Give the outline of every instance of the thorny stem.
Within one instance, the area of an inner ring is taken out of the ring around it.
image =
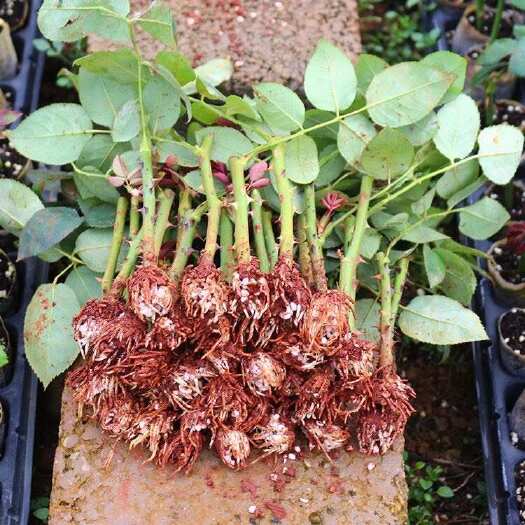
[[[294,190],[285,172],[284,145],[277,145],[273,150],[273,168],[281,207],[280,216],[280,224],[281,232],[279,246],[279,256],[284,258],[289,262],[293,262],[294,233],[293,224],[294,211],[293,194]]]
[[[171,189],[167,189],[160,193],[158,214],[155,229],[154,243],[155,257],[158,258],[163,242],[166,231],[170,224],[169,221],[172,205],[175,197],[175,193]]]
[[[262,212],[262,220],[264,236],[267,251],[269,258],[271,269],[274,267],[277,262],[278,256],[278,247],[275,238],[272,221],[272,214],[271,210],[263,209]]]
[[[220,265],[222,274],[225,280],[229,282],[232,278],[235,261],[233,243],[233,225],[226,210],[222,208],[220,220]]]
[[[208,205],[208,216],[206,238],[203,254],[210,263],[214,260],[217,245],[221,208],[221,202],[216,193],[210,157],[213,140],[213,134],[206,135],[200,148],[200,165],[203,185]]]
[[[254,189],[252,192],[252,201],[251,205],[252,211],[252,219],[253,235],[255,242],[255,248],[257,257],[259,260],[261,270],[266,273],[270,271],[270,263],[266,247],[262,221],[262,199],[258,190]]]
[[[143,194],[143,205],[145,210],[144,221],[143,255],[145,260],[155,261],[155,249],[154,242],[155,230],[154,221],[156,210],[156,202],[153,173],[152,156],[152,147],[147,118],[145,112],[143,96],[143,66],[141,53],[136,41],[134,31],[134,27],[131,23],[130,28],[130,32],[134,49],[137,57],[138,91],[138,99],[139,105],[142,136],[140,146],[140,155],[143,166],[142,172]]]
[[[123,239],[128,207],[128,201],[126,197],[120,197],[117,202],[116,215],[113,231],[112,241],[108,258],[104,274],[102,280],[102,287],[103,293],[108,293],[111,288],[120,251]]]
[[[230,160],[230,169],[232,180],[235,202],[233,205],[235,209],[235,248],[239,264],[248,263],[251,258],[250,251],[249,232],[248,209],[248,197],[245,185],[244,172],[244,168],[246,164],[246,158],[232,157]]]
[[[126,280],[131,274],[134,268],[139,255],[140,248],[143,240],[144,228],[141,228],[131,242],[126,258],[115,280],[115,285],[117,282],[122,282]]]
[[[175,256],[170,271],[170,277],[177,283],[183,273],[192,250],[192,244],[195,236],[196,228],[202,217],[207,210],[207,203],[203,203],[193,210],[188,210],[186,213],[181,225],[182,227],[182,235],[180,239],[180,243],[176,250]]]
[[[304,210],[306,229],[306,235],[310,248],[310,255],[314,278],[314,282],[318,291],[327,291],[327,281],[322,250],[322,246],[320,242],[317,230],[317,222],[315,198],[315,188],[313,184],[308,184],[305,188],[304,192],[305,200],[305,210]]]
[[[377,259],[379,267],[380,279],[380,294],[381,300],[380,323],[380,330],[381,344],[379,362],[379,367],[391,366],[393,363],[393,337],[392,314],[392,295],[390,274],[389,259],[382,251],[377,254]]]
[[[296,236],[298,244],[298,256],[300,271],[309,286],[313,286],[314,282],[314,278],[311,260],[310,249],[306,233],[306,218],[304,213],[297,215],[297,221]]]
[[[408,257],[403,257],[399,262],[399,270],[395,278],[394,283],[394,290],[392,299],[391,314],[391,324],[394,328],[400,303],[402,296],[403,290],[407,277],[408,273],[409,263],[410,262]]]
[[[367,227],[367,219],[369,204],[373,186],[373,178],[366,175],[361,180],[359,203],[355,220],[355,225],[348,221],[345,233],[345,245],[346,247],[343,259],[341,259],[339,288],[347,293],[353,303],[355,302],[357,287],[357,278],[356,280],[357,267],[360,261],[360,252],[364,233]],[[355,329],[355,318],[354,314],[351,310],[349,313],[349,322],[351,330]]]
[[[133,239],[138,232],[140,228],[140,224],[139,201],[139,197],[134,194],[131,198],[130,217],[129,221],[130,235]]]
[[[176,249],[178,249],[182,236],[183,228],[184,218],[186,214],[191,208],[192,203],[191,194],[190,190],[186,186],[179,194],[179,199],[177,215],[177,236]]]

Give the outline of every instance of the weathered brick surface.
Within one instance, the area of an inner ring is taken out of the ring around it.
[[[355,454],[343,454],[332,465],[322,455],[308,455],[302,460],[287,460],[288,473],[295,471],[295,477],[282,476],[288,481],[280,492],[276,492],[270,477],[276,470],[275,464],[259,462],[242,472],[234,472],[224,466],[209,452],[205,453],[189,476],[174,473],[170,468],[159,469],[146,462],[140,451],[129,452],[123,445],[114,443],[92,424],[79,422],[70,393],[66,390],[63,400],[61,429],[55,461],[50,525],[179,525],[214,525],[282,523],[288,525],[307,525],[311,523],[357,525],[400,525],[406,523],[406,489],[402,464],[401,445],[382,458],[370,458]],[[265,516],[255,520],[249,510],[254,504]],[[268,507],[278,503],[274,510],[278,516],[282,506],[286,515],[279,521]],[[276,471],[282,472],[282,461]]]
[[[230,57],[235,65],[234,83],[228,89],[242,92],[258,81],[274,81],[286,83],[295,89],[302,85],[305,65],[320,37],[327,38],[353,57],[361,50],[356,0],[168,0],[172,7],[177,23],[177,37],[179,49],[197,65],[213,58]],[[139,12],[149,5],[150,0],[131,0],[133,10]],[[143,45],[149,48],[148,55],[152,56],[157,48],[145,35]],[[91,49],[108,49],[108,44],[94,39]]]

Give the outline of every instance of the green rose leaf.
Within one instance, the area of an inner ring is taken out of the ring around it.
[[[140,128],[140,120],[139,109],[136,101],[132,100],[125,103],[117,113],[113,122],[113,127],[111,131],[111,137],[116,142],[127,142],[134,138],[139,134]]]
[[[139,18],[138,23],[142,29],[151,35],[155,39],[168,46],[175,46],[175,23],[169,6],[160,0],[155,0],[147,11]]]
[[[352,62],[342,51],[325,39],[321,39],[306,67],[304,84],[306,96],[313,106],[322,110],[337,112],[349,107],[355,99],[357,86],[357,81]]]
[[[454,75],[439,70],[421,63],[413,62],[406,62],[389,67],[375,76],[370,84],[366,94],[366,98],[369,115],[375,123],[385,127],[397,128],[415,123],[425,117],[436,107],[455,79]]]
[[[450,197],[447,201],[447,207],[452,208],[467,198],[488,182],[485,176],[481,176],[476,179]]]
[[[379,180],[389,180],[398,176],[408,170],[414,157],[414,148],[410,142],[403,133],[398,130],[389,128],[385,128],[378,133],[366,146],[356,167],[361,171]]]
[[[171,51],[160,51],[155,58],[155,62],[164,68],[165,72],[169,73],[182,86],[195,80],[196,76],[194,71],[191,65],[183,55],[177,52]]]
[[[379,73],[388,68],[388,63],[379,57],[370,54],[362,53],[358,58],[355,68],[357,78],[358,92],[364,96],[373,78]]]
[[[440,102],[442,104],[449,102],[459,95],[463,90],[465,82],[467,69],[467,60],[463,57],[455,53],[448,51],[438,51],[428,55],[422,59],[421,63],[430,66],[443,72],[451,74],[455,79]]]
[[[18,260],[37,255],[50,249],[64,239],[77,228],[82,224],[83,220],[74,209],[63,207],[55,207],[42,209],[34,213],[20,233],[20,241],[18,253]]]
[[[424,265],[430,288],[434,288],[437,286],[444,280],[446,272],[445,264],[438,254],[433,250],[432,250],[428,244],[423,244],[423,253]]]
[[[113,232],[111,228],[106,229],[89,229],[81,233],[76,240],[75,248],[75,252],[90,269],[97,273],[103,273],[105,269],[111,246]],[[123,241],[120,252],[118,262],[119,267],[128,252],[128,244]]]
[[[317,178],[320,169],[318,157],[317,147],[313,139],[305,135],[297,137],[286,144],[285,155],[285,164],[286,176],[292,181],[299,184],[307,184],[312,182]]]
[[[445,277],[439,285],[440,290],[449,297],[465,305],[470,304],[477,285],[476,277],[469,263],[462,257],[448,250],[437,248],[434,250],[444,262],[446,269]]]
[[[194,167],[199,166],[199,159],[198,157],[191,148],[183,143],[169,142],[162,142],[158,145],[159,157],[160,162],[165,162],[168,156],[172,155],[176,157],[178,165],[186,167]]]
[[[458,302],[447,297],[437,295],[435,296],[423,296],[414,298],[402,311],[399,318],[399,326],[402,332],[409,337],[427,343],[438,345],[448,345],[488,339],[480,319],[471,311],[465,308]]]
[[[204,137],[209,134],[213,134],[213,139],[211,155],[212,160],[227,163],[231,157],[243,155],[249,152],[253,147],[252,142],[236,129],[220,126],[203,128],[196,133],[198,144],[202,143]]]
[[[438,122],[438,130],[434,138],[434,142],[439,151],[445,156],[451,160],[462,159],[468,156],[475,146],[480,127],[480,117],[478,107],[472,98],[464,94],[459,94],[456,98],[442,107],[437,114]]]
[[[459,214],[459,229],[461,233],[473,239],[480,240],[486,239],[496,234],[510,220],[510,216],[506,209],[497,201],[489,197],[485,197],[475,203],[462,209]]]
[[[82,67],[91,72],[111,78],[122,84],[132,84],[136,87],[138,80],[138,64],[137,57],[131,49],[122,48],[115,51],[102,51],[91,53],[80,58],[75,61],[75,65]]]
[[[337,179],[344,170],[346,163],[345,159],[339,154],[339,150],[335,144],[330,144],[324,148],[321,152],[319,160],[319,165],[320,169],[319,174],[315,181],[315,186],[321,188],[328,185]]]
[[[95,34],[116,42],[130,43],[131,39],[129,27],[126,18],[130,10],[129,0],[62,0],[58,2],[54,0],[44,0],[38,14],[38,25],[40,30],[45,37],[52,41],[72,42],[80,39],[88,34]]]
[[[78,267],[75,267],[68,275],[65,281],[65,283],[75,294],[80,305],[84,305],[88,300],[102,296],[101,278],[102,274],[95,273],[85,266]]]
[[[207,85],[212,87],[216,87],[225,82],[231,79],[233,72],[233,66],[230,59],[217,58],[209,61],[202,65],[198,66],[195,70],[196,76]]]
[[[120,155],[131,149],[130,143],[115,143],[108,134],[97,134],[92,137],[84,147],[76,163],[80,168],[91,167],[101,173],[105,173],[111,168],[114,157]]]
[[[272,129],[275,134],[286,134],[296,130],[302,126],[305,118],[305,108],[300,98],[291,90],[279,84],[267,82],[258,84],[254,88],[257,109],[265,121]]]
[[[357,114],[346,118],[340,123],[337,138],[337,142],[339,150],[344,158],[352,165],[356,165],[368,143],[377,135],[376,129],[370,120],[363,115]]]
[[[242,98],[236,95],[230,95],[226,98],[223,110],[227,114],[225,115],[231,116],[240,115],[253,120],[259,121],[262,120],[255,109],[255,102],[250,99],[246,97]]]
[[[418,244],[438,241],[449,238],[446,235],[425,224],[418,224],[420,225],[411,228],[404,234],[402,236],[402,240]]]
[[[24,227],[33,215],[44,207],[38,196],[33,191],[23,184],[17,181],[9,179],[0,179],[0,226],[8,232],[18,236]]]
[[[172,128],[178,120],[180,113],[180,98],[166,79],[160,76],[153,76],[147,83],[144,89],[144,105],[146,113],[149,119],[150,127],[154,135],[160,131]]]
[[[94,168],[87,166],[84,173],[75,172],[73,178],[78,191],[80,195],[84,200],[92,197],[96,197],[105,202],[114,203],[118,200],[119,194],[117,190],[109,183],[105,175],[101,173]]]
[[[89,208],[85,214],[85,220],[88,226],[95,228],[111,228],[115,223],[116,211],[114,204],[105,203],[101,203]]]
[[[525,77],[525,37],[523,37],[518,40],[516,45],[512,52],[509,62],[509,68],[510,72],[520,77]]]
[[[438,121],[436,113],[432,111],[425,117],[419,121],[407,126],[405,126],[398,128],[409,140],[414,146],[421,146],[429,141],[434,137],[438,130]]]
[[[448,199],[471,183],[475,181],[479,173],[479,164],[476,158],[448,170],[438,181],[436,185],[437,194],[444,199]]]
[[[54,165],[61,165],[76,161],[84,147],[91,137],[92,122],[86,112],[80,105],[68,103],[52,104],[34,112],[28,117],[14,130],[8,133],[12,146],[25,156],[34,160]]]
[[[73,291],[64,284],[43,284],[37,290],[28,306],[24,323],[24,333],[25,353],[30,365],[44,386],[47,387],[52,380],[71,366],[77,357],[79,350],[73,338],[72,323],[74,317],[80,309],[80,305]]]
[[[505,184],[511,180],[515,173],[520,162],[523,150],[524,140],[523,134],[518,128],[504,124],[484,128],[480,133],[478,138],[479,148],[479,162],[486,177],[493,182],[500,185]]]
[[[356,324],[356,328],[364,339],[373,343],[378,343],[380,339],[379,325],[380,323],[380,305],[378,301],[373,299],[360,299],[355,304]]]
[[[83,67],[79,69],[78,82],[79,97],[83,107],[92,121],[103,126],[111,127],[116,116],[119,111],[126,102],[137,98],[137,88],[135,85],[123,83],[112,77],[98,73],[94,73]]]

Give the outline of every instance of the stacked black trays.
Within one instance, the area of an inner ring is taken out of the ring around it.
[[[509,372],[503,365],[499,344],[499,338],[497,326],[498,318],[511,308],[497,299],[491,282],[486,279],[481,279],[473,306],[484,322],[490,340],[473,344],[473,352],[485,473],[490,521],[492,525],[520,525],[520,520],[516,496],[515,471],[519,464],[525,460],[525,451],[518,448],[511,442],[509,423],[509,414],[515,402],[525,387],[525,380]],[[437,46],[439,50],[451,50],[446,34],[456,28],[461,16],[461,11],[457,9],[440,7],[426,16],[425,23],[425,30],[438,28],[441,34]],[[464,243],[486,253],[493,241],[474,241],[467,239],[462,239]],[[482,188],[468,200],[471,205],[485,195],[487,188]],[[522,82],[519,87],[521,93],[516,97],[523,101],[525,93]],[[479,260],[480,265],[486,270],[485,260]],[[523,164],[520,169],[521,179],[525,171]]]
[[[15,302],[4,317],[11,341],[14,355],[11,359],[12,375],[9,381],[0,387],[0,401],[5,413],[6,432],[2,456],[0,460],[0,525],[28,524],[29,510],[31,490],[32,462],[37,393],[37,381],[28,364],[24,353],[23,338],[23,327],[25,311],[30,300],[36,289],[47,277],[47,265],[35,259],[30,259],[17,264],[17,274],[18,292]],[[33,40],[38,36],[37,21],[37,13],[41,0],[29,0],[29,11],[25,25],[12,34],[19,61],[18,73],[12,78],[0,80],[0,88],[6,93],[13,108],[27,114],[37,107],[44,63],[44,57],[33,48]],[[9,253],[12,260],[16,260],[16,253]]]

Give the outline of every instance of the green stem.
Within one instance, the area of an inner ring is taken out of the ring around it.
[[[170,277],[176,282],[178,282],[183,273],[188,261],[188,259],[192,251],[192,246],[196,231],[196,228],[202,217],[207,210],[207,203],[203,203],[196,208],[197,209],[187,211],[182,223],[182,234],[179,245],[176,250],[174,259],[170,269]]]
[[[327,291],[327,280],[322,249],[317,230],[317,222],[315,198],[315,188],[313,183],[307,185],[304,190],[305,204],[305,211],[304,209],[306,228],[306,235],[310,248],[310,253],[315,285],[318,291]]]
[[[279,256],[285,259],[289,262],[293,261],[294,236],[293,221],[294,216],[293,189],[292,185],[286,175],[285,171],[284,144],[276,146],[273,150],[273,169],[277,188],[279,195],[281,211],[280,212],[280,224],[281,232],[279,246]]]
[[[278,249],[273,228],[272,219],[272,214],[271,210],[263,209],[262,212],[262,220],[264,236],[267,251],[269,258],[271,270],[277,262],[278,258]]]
[[[134,195],[131,197],[130,218],[130,236],[133,240],[140,228],[140,221],[139,204],[140,200],[138,196]]]
[[[266,273],[270,271],[270,263],[266,247],[262,221],[262,199],[258,190],[252,190],[252,201],[251,205],[252,211],[252,219],[253,235],[255,242],[255,248],[257,257],[259,260],[261,270]]]
[[[112,241],[108,258],[104,274],[102,280],[102,287],[103,293],[108,293],[111,288],[120,251],[123,239],[128,207],[128,201],[126,197],[120,197],[117,203],[116,216],[113,231]]]
[[[504,187],[504,204],[507,211],[511,212],[514,204],[514,184],[512,179],[511,181],[507,183]]]
[[[501,28],[503,11],[504,9],[504,0],[498,0],[497,4],[491,32],[489,44],[493,43],[497,38]]]
[[[391,314],[391,326],[394,327],[395,326],[400,303],[402,296],[404,286],[407,278],[409,265],[409,260],[406,256],[399,261],[399,271],[395,277],[394,286],[394,290],[392,299]]]
[[[184,219],[188,211],[191,210],[192,202],[191,193],[188,188],[184,188],[179,195],[179,199],[177,215],[177,236],[176,249],[178,249],[180,241],[182,237]]]
[[[233,225],[228,215],[229,214],[224,208],[221,213],[220,224],[220,262],[222,275],[227,282],[231,281],[235,264],[234,250],[233,245]]]
[[[485,0],[476,0],[476,27],[478,31],[481,31],[482,27],[483,17],[485,6]]]
[[[346,249],[341,263],[339,288],[347,293],[353,304],[355,301],[358,283],[356,277],[358,265],[360,261],[360,254],[363,237],[367,226],[367,218],[370,199],[373,187],[373,178],[366,175],[361,180],[359,203],[355,220],[355,224],[351,224],[349,219],[345,233],[345,243]],[[349,312],[349,319],[350,328],[355,330],[355,317],[353,312]]]
[[[296,236],[298,244],[298,258],[300,270],[308,285],[313,287],[314,279],[309,245],[306,233],[306,217],[304,213],[297,215],[297,221]]]
[[[155,257],[158,258],[162,245],[166,231],[166,230],[170,224],[169,222],[170,214],[173,203],[175,197],[175,193],[171,189],[167,189],[160,193],[159,202],[159,207],[155,230],[154,245]]]
[[[244,170],[246,163],[246,158],[232,157],[230,160],[230,169],[232,180],[235,201],[234,205],[235,209],[235,247],[237,258],[239,264],[250,262],[251,257],[250,250],[249,231],[248,208],[248,197],[245,185]]]
[[[144,228],[141,228],[133,239],[131,243],[125,260],[114,282],[122,282],[126,280],[131,274],[136,264],[138,258],[141,245],[143,240]]]
[[[389,261],[383,252],[378,252],[377,257],[381,281],[380,284],[381,309],[380,314],[380,330],[381,344],[379,362],[379,367],[391,366],[393,363],[393,337],[392,314],[392,296]]]
[[[203,250],[203,255],[209,262],[213,262],[217,248],[217,243],[221,210],[221,202],[216,193],[210,157],[212,148],[213,138],[213,134],[207,134],[204,139],[200,151],[200,164],[202,180],[208,206],[208,219],[205,246]]]

